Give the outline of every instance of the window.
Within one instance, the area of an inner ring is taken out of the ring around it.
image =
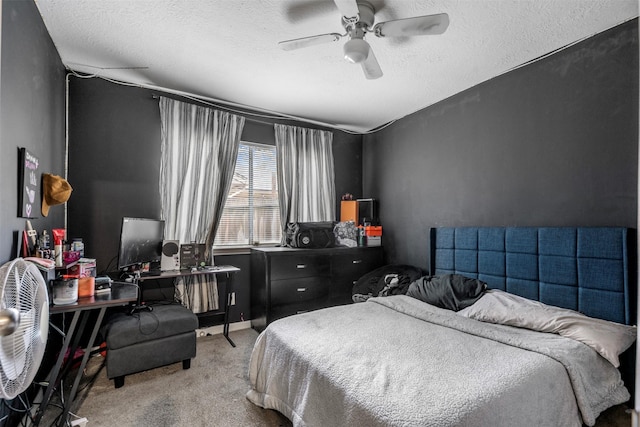
[[[281,231],[277,185],[276,162],[276,146],[241,142],[239,148],[233,180],[227,198],[213,246],[220,247],[224,246],[247,245],[270,243],[280,243]]]

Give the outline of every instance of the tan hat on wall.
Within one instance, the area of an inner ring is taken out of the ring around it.
[[[68,200],[72,192],[72,188],[68,182],[60,176],[49,174],[43,174],[42,179],[42,207],[41,211],[43,216],[48,216],[50,206],[62,204]]]

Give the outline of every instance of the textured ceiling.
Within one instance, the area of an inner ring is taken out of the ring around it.
[[[332,0],[35,0],[40,13],[64,63],[69,69],[120,81],[250,108],[267,113],[276,113],[353,132],[364,133],[419,110],[552,51],[615,26],[638,16],[638,0],[368,0],[376,9],[375,22],[447,12],[451,23],[443,35],[394,39],[366,36],[384,73],[384,77],[374,80],[365,80],[361,67],[347,62],[342,58],[342,44],[348,39],[286,52],[276,45],[279,41],[332,32],[344,33],[340,13]]]

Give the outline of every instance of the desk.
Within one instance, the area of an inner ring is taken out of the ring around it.
[[[163,271],[162,272],[140,275],[137,279],[138,283],[148,280],[158,279],[183,278],[200,275],[209,274],[217,275],[224,274],[226,278],[225,295],[224,317],[223,334],[229,343],[234,347],[236,346],[229,336],[229,312],[231,304],[231,299],[233,287],[233,275],[241,270],[237,267],[228,265],[224,265],[192,270]]]
[[[98,317],[90,336],[88,348],[85,352],[73,384],[70,395],[65,401],[61,420],[65,425],[82,375],[90,354],[90,348],[93,344],[107,308],[127,305],[137,300],[138,290],[136,284],[113,282],[110,293],[97,294],[91,297],[78,298],[76,303],[65,305],[50,305],[50,315],[61,313],[74,313],[69,329],[64,337],[63,344],[56,362],[49,377],[49,381],[42,400],[34,417],[34,425],[38,425],[48,404],[54,390],[60,379],[61,370],[66,352],[70,349],[69,357],[71,360],[78,346],[81,337],[86,327],[90,312],[94,310],[99,310]],[[70,345],[73,338],[73,344]]]

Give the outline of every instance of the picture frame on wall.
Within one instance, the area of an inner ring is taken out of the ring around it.
[[[19,185],[18,190],[18,217],[27,218],[36,218],[36,213],[40,210],[36,207],[40,193],[39,165],[40,166],[38,157],[24,147],[19,149],[19,156],[18,181]]]

